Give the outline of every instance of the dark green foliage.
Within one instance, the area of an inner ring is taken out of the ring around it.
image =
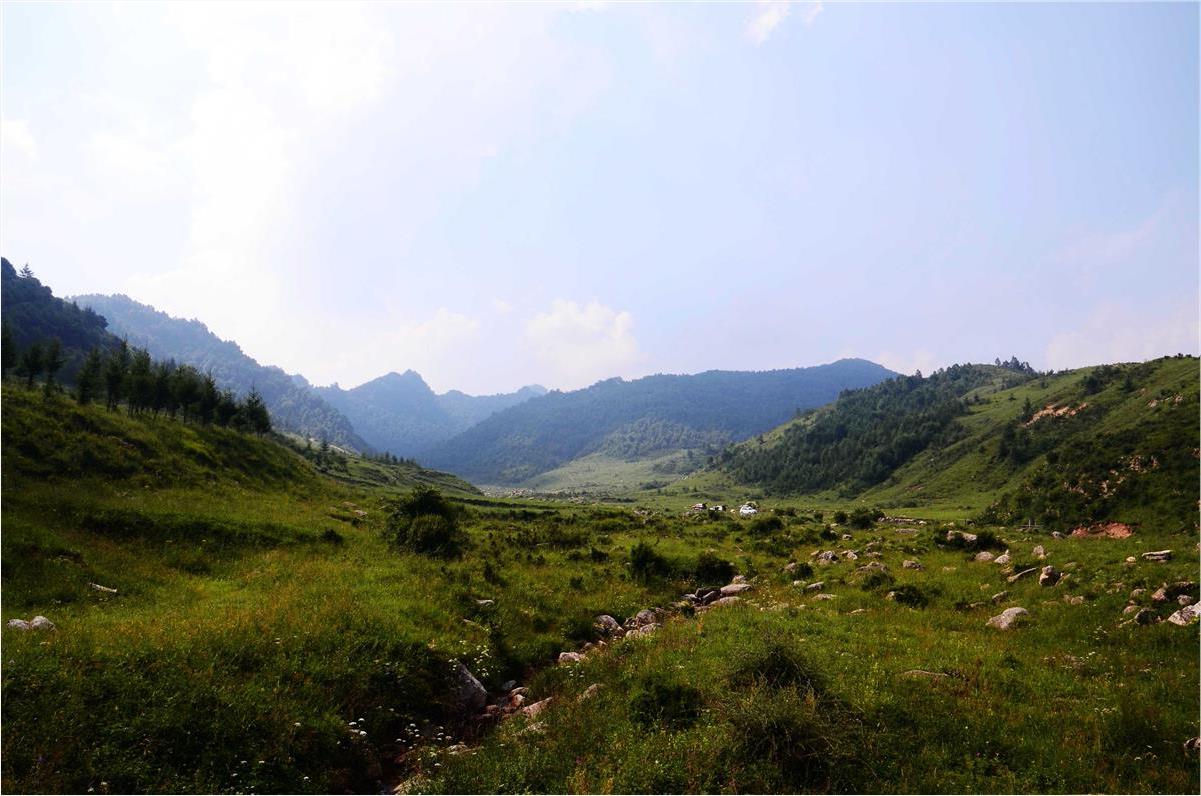
[[[879,509],[857,508],[851,512],[849,519],[849,523],[852,528],[861,529],[866,529],[870,528],[874,525],[875,521],[884,517],[884,513]]]
[[[21,354],[16,371],[17,375],[26,379],[26,387],[32,388],[34,381],[43,371],[45,364],[45,356],[42,344],[38,341],[33,343]]]
[[[912,584],[903,584],[892,589],[893,599],[899,604],[911,607],[920,608],[924,607],[929,604],[930,599],[929,595],[919,586]]]
[[[321,535],[321,540],[335,546],[340,546],[344,544],[344,537],[335,528],[326,528]]]
[[[437,489],[420,484],[407,496],[394,503],[386,525],[385,534],[390,543],[413,552],[432,556],[449,557],[460,555],[467,544],[467,534],[458,526],[458,510]]]
[[[755,652],[752,656],[741,662],[729,675],[729,683],[735,687],[763,686],[774,689],[795,688],[802,692],[811,692],[819,695],[824,693],[826,688],[825,678],[814,666],[791,647],[776,643]]]
[[[7,376],[9,370],[16,365],[19,353],[14,336],[6,318],[0,318],[0,375]]]
[[[648,543],[644,541],[640,541],[631,548],[629,555],[629,564],[631,576],[637,580],[644,581],[653,577],[668,577],[674,572],[671,563]]]
[[[93,348],[88,354],[81,367],[76,379],[76,400],[82,405],[89,405],[97,396],[102,386],[103,360],[99,349]]]
[[[703,584],[724,584],[730,582],[736,573],[732,563],[709,551],[703,551],[698,557],[692,572],[696,582]]]
[[[752,519],[747,528],[748,533],[757,536],[766,536],[781,531],[784,527],[784,521],[778,516],[770,515],[768,516],[759,516]]]
[[[632,691],[629,704],[632,718],[645,727],[663,727],[669,729],[682,729],[695,723],[700,716],[702,705],[702,693],[693,686],[668,681],[658,676],[649,676],[642,679]]]
[[[929,446],[945,446],[965,433],[957,419],[967,411],[964,397],[976,388],[1002,380],[1004,384],[1019,384],[1031,377],[1019,371],[972,365],[955,365],[927,377],[901,376],[863,389],[844,391],[830,408],[816,413],[811,422],[788,427],[779,443],[770,447],[743,446],[723,454],[721,466],[742,482],[761,484],[779,492],[799,492],[838,488],[856,492],[882,482],[897,469]]]
[[[859,586],[865,591],[879,591],[891,588],[896,579],[890,573],[880,570],[869,572],[864,578]]]
[[[555,391],[496,413],[460,435],[429,450],[425,463],[489,483],[519,482],[606,447],[623,455],[641,454],[665,444],[711,442],[723,438],[742,439],[767,430],[791,417],[797,406],[812,408],[834,399],[842,389],[872,385],[891,375],[891,371],[862,360],[844,360],[820,367],[750,373],[714,371],[688,376],[658,375],[627,382],[619,378],[602,381],[586,389],[569,392]]]
[[[789,792],[794,793],[831,790],[831,779],[835,772],[854,770],[844,758],[847,746],[840,742],[847,729],[837,726],[837,719],[826,714],[823,703],[811,701],[804,692],[787,689],[771,689],[756,694],[755,698],[738,704],[730,716],[734,741],[729,753],[731,760],[749,766],[739,784],[748,792]]]
[[[848,516],[846,512],[842,510],[837,510],[832,514],[832,519],[835,524],[842,525],[846,523],[848,519]]]

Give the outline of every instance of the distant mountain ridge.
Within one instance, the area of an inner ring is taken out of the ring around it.
[[[181,364],[189,364],[202,371],[210,371],[221,385],[242,393],[254,388],[260,392],[274,420],[281,428],[359,451],[370,451],[371,447],[357,432],[349,420],[298,379],[277,367],[262,365],[244,353],[236,342],[221,340],[200,321],[179,319],[122,295],[86,295],[75,297],[74,301],[106,318],[109,332],[128,340],[130,344],[147,349],[157,359],[173,359]]]
[[[417,456],[436,444],[449,439],[499,411],[546,393],[546,389],[538,385],[526,386],[513,393],[482,396],[472,396],[456,390],[441,394],[435,393],[417,372],[407,370],[403,373],[392,372],[348,390],[335,385],[314,388],[317,394],[349,418],[355,429],[375,448],[405,457]]]
[[[795,413],[833,401],[844,390],[871,386],[898,374],[863,359],[846,359],[815,367],[757,372],[712,371],[691,375],[656,375],[630,381],[614,378],[571,392],[554,391],[496,413],[450,440],[431,448],[422,458],[423,463],[448,470],[480,483],[516,485],[594,452],[616,453],[631,458],[692,446],[716,452],[724,441],[744,439],[775,427]]]

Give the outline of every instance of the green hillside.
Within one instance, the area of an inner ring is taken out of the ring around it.
[[[953,506],[986,514],[997,522],[1033,521],[1059,530],[1102,520],[1130,522],[1170,522],[1181,528],[1195,524],[1198,433],[1198,359],[1175,356],[1145,363],[1104,366],[1042,376],[993,366],[956,366],[923,379],[904,377],[852,393],[759,439],[734,447],[721,456],[713,474],[776,495],[811,495],[844,500],[852,498],[883,507]],[[713,487],[720,479],[697,480]]]

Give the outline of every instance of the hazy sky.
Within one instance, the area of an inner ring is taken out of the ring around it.
[[[492,393],[532,382],[569,389],[612,375],[790,367],[861,355],[902,371],[1015,354],[1042,369],[1142,358],[1198,348],[1198,4],[1014,4],[446,5],[4,4],[3,16],[0,250],[19,266],[27,262],[59,295],[122,292],[178,316],[196,317],[264,363],[348,387],[390,370],[417,369],[436,388]]]

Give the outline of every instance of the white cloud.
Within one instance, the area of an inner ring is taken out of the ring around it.
[[[810,27],[823,9],[823,2],[792,3],[787,0],[757,0],[755,14],[746,27],[746,36],[757,44],[762,44],[789,16],[794,6],[800,7],[800,17],[805,27]]]
[[[1197,307],[1190,302],[1156,312],[1137,312],[1113,303],[1098,304],[1077,329],[1057,334],[1048,344],[1045,354],[1046,366],[1052,369],[1062,369],[1117,362],[1140,361],[1177,353],[1198,353],[1200,329]]]
[[[942,360],[931,351],[922,349],[906,353],[899,353],[887,351],[877,354],[872,360],[898,373],[906,375],[912,375],[918,370],[927,375],[938,369],[942,364]]]
[[[548,382],[570,389],[586,386],[600,379],[618,375],[628,375],[631,368],[640,362],[643,356],[633,332],[633,316],[627,311],[616,311],[596,301],[581,305],[574,301],[555,299],[548,311],[535,316],[526,323],[525,340],[534,354],[547,369]]]
[[[494,298],[490,300],[492,308],[499,314],[506,315],[510,313],[515,309],[514,305],[509,302],[499,298]]]
[[[23,157],[30,161],[36,161],[38,153],[36,141],[30,129],[28,121],[23,119],[1,119],[0,124],[0,148],[6,158],[15,155]]]

